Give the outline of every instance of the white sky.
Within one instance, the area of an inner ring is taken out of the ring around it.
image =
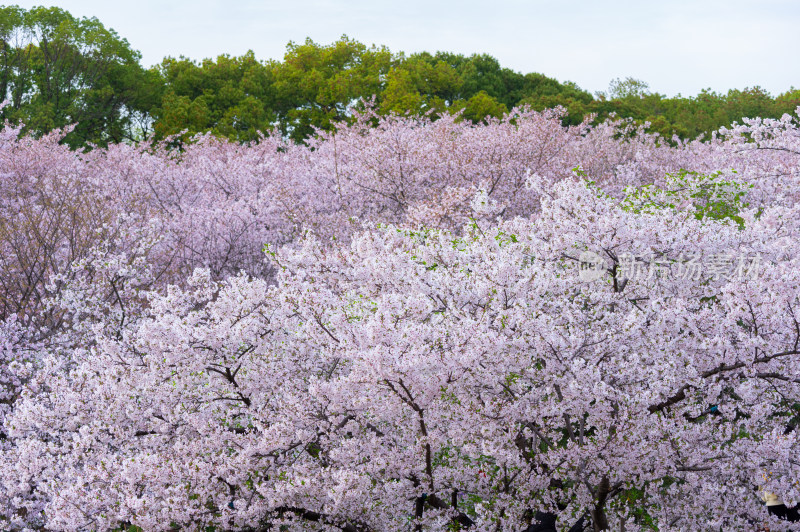
[[[137,0],[47,0],[17,3],[25,9],[40,4],[61,7],[76,16],[94,16],[130,42],[143,56],[143,64],[149,67],[169,55],[200,59],[221,54],[241,55],[251,48],[259,59],[282,59],[288,41],[302,42],[307,37],[325,45],[345,34],[366,44],[387,45],[393,52],[446,51],[466,54],[487,53],[497,58],[502,66],[523,72],[539,72],[562,81],[571,80],[590,92],[606,89],[611,78],[631,76],[649,82],[651,90],[669,95],[693,95],[707,87],[720,92],[759,85],[776,95],[800,84],[800,0],[606,0],[496,0],[492,1],[378,0]]]

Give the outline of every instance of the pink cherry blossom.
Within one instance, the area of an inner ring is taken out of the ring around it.
[[[596,529],[750,530],[764,524],[789,530],[800,526],[770,518],[761,498],[765,490],[792,506],[800,502],[797,422],[800,386],[800,136],[797,119],[751,120],[719,132],[710,142],[671,143],[620,121],[564,128],[556,111],[519,110],[485,124],[370,114],[300,147],[269,135],[247,146],[203,136],[178,153],[162,147],[118,145],[76,154],[59,145],[57,134],[34,140],[7,126],[0,134],[0,528],[77,530],[260,529],[377,531],[454,529],[522,531],[538,512],[554,512],[562,530],[582,519]],[[590,252],[603,264],[596,279],[581,276],[581,256]],[[689,262],[703,267],[688,276]]]

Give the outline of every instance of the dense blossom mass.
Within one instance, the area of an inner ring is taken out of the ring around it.
[[[370,112],[301,146],[271,135],[245,146],[206,136],[177,149],[119,144],[78,154],[59,144],[59,134],[30,138],[8,124],[0,133],[0,528],[63,530],[272,529],[372,531],[419,530],[522,530],[551,514],[565,530],[577,523],[598,530],[752,530],[767,523],[779,530],[800,526],[770,517],[761,498],[768,492],[791,508],[800,501],[800,446],[800,127],[796,118],[753,120],[721,130],[709,142],[668,141],[622,121],[563,127],[558,111],[536,112],[523,108],[478,125],[446,118],[380,117]]]

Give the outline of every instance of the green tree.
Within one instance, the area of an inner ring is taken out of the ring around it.
[[[60,8],[35,7],[27,11],[16,6],[0,7],[0,97],[11,102],[2,111],[2,118],[26,123],[26,131],[39,134],[72,124],[77,126],[64,140],[72,147],[140,139],[149,132],[148,110],[159,100],[158,79],[140,67],[140,54],[131,48],[127,41],[105,27],[95,18],[76,18]]]
[[[455,69],[444,61],[437,60],[427,53],[423,53],[400,59],[399,64],[391,69],[386,77],[386,86],[380,97],[380,109],[384,112],[394,112],[401,114],[408,112],[415,113],[433,112],[437,114],[443,113],[458,97],[462,81]]]
[[[608,97],[612,99],[642,98],[649,93],[649,84],[641,80],[630,77],[624,79],[616,78],[610,82],[608,92]]]
[[[273,86],[278,104],[279,123],[284,134],[296,141],[301,141],[314,133],[314,128],[331,129],[336,122],[350,118],[352,108],[358,106],[361,100],[383,93],[387,75],[397,60],[386,47],[367,46],[345,36],[328,46],[319,45],[308,38],[302,45],[290,41],[283,63],[277,66],[276,80]]]
[[[277,124],[276,101],[272,87],[275,81],[276,63],[272,62],[262,63],[257,60],[251,50],[241,57],[220,56],[215,60],[207,59],[199,63],[186,58],[167,58],[156,68],[166,85],[160,105],[154,109],[156,139],[185,132],[184,137],[206,132],[238,141],[254,141],[260,132],[270,131]]]
[[[499,102],[493,97],[489,95],[484,91],[480,91],[466,101],[460,100],[454,103],[454,109],[463,109],[462,117],[476,123],[484,120],[489,117],[500,118],[508,112],[508,108],[503,103]]]

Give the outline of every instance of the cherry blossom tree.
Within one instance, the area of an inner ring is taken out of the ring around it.
[[[95,530],[184,528],[326,530],[523,530],[547,512],[565,529],[582,520],[598,530],[619,528],[673,530],[749,529],[770,521],[760,495],[768,490],[790,506],[800,503],[800,466],[795,455],[800,398],[800,219],[795,199],[798,162],[796,120],[752,120],[705,142],[671,145],[623,123],[562,128],[556,114],[517,110],[504,119],[473,126],[455,120],[365,116],[305,147],[266,137],[258,144],[239,145],[204,137],[181,152],[122,145],[75,155],[58,146],[56,137],[18,139],[8,127],[0,141],[4,219],[4,246],[41,250],[48,267],[33,266],[22,251],[3,258],[3,287],[33,287],[37,303],[7,307],[0,323],[0,421],[0,523],[14,529]],[[23,301],[24,290],[4,288],[3,301]],[[800,527],[771,518],[773,527]]]

